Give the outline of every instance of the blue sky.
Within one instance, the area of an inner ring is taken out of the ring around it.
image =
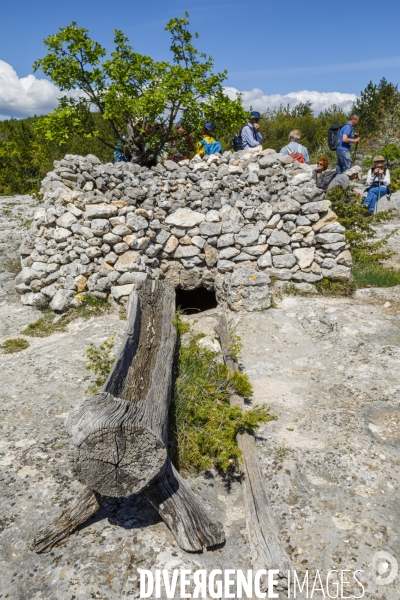
[[[92,37],[108,48],[112,47],[112,29],[119,28],[126,33],[137,51],[148,54],[157,59],[169,59],[169,35],[163,30],[170,17],[182,16],[185,10],[189,11],[192,30],[199,31],[198,47],[214,57],[217,70],[228,69],[227,86],[243,91],[259,90],[246,98],[248,102],[255,99],[265,103],[273,95],[283,96],[304,90],[326,93],[359,94],[371,78],[375,83],[383,76],[395,83],[399,83],[400,63],[400,46],[398,29],[400,18],[400,2],[391,0],[381,4],[368,0],[351,0],[339,11],[336,4],[312,0],[268,0],[247,2],[219,0],[163,0],[120,2],[100,0],[70,0],[66,3],[42,0],[34,3],[21,0],[3,4],[1,11],[2,33],[0,40],[0,59],[12,67],[20,79],[31,74],[34,60],[44,55],[43,38],[74,20],[81,26],[88,28]],[[11,100],[4,90],[9,75],[0,77],[0,115]],[[37,73],[36,78],[44,76]]]

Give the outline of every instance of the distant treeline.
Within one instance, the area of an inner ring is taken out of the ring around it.
[[[113,161],[113,153],[111,148],[104,145],[98,138],[83,134],[72,136],[61,144],[55,139],[50,139],[43,127],[37,127],[42,117],[33,117],[19,120],[15,119],[0,121],[0,195],[6,195],[30,193],[39,189],[40,182],[48,171],[52,169],[54,160],[59,160],[67,153],[85,155],[91,153],[96,155],[104,162]],[[377,152],[385,154],[391,168],[398,168],[400,164],[400,94],[397,86],[383,79],[377,84],[369,83],[351,110],[360,115],[359,131],[363,137],[359,147],[362,157],[367,157]],[[333,161],[334,157],[327,147],[327,131],[333,123],[345,123],[350,116],[334,106],[314,116],[311,103],[307,102],[292,108],[282,106],[276,110],[269,110],[264,114],[260,124],[264,147],[278,150],[288,143],[288,132],[298,128],[302,133],[302,143],[308,148],[312,161],[318,156],[325,156]],[[98,113],[91,116],[99,121],[97,129],[101,129],[103,138],[112,141],[113,134],[109,126]],[[217,132],[217,136],[224,141],[224,149],[230,148],[230,139],[224,136],[224,132]]]

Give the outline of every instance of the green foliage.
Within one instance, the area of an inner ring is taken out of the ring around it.
[[[70,309],[61,316],[59,315],[56,316],[53,311],[49,309],[47,304],[43,306],[35,306],[43,312],[43,316],[35,322],[28,325],[21,333],[28,336],[35,337],[46,337],[51,335],[56,332],[62,332],[66,330],[67,325],[77,318],[89,318],[93,316],[101,316],[109,312],[110,306],[106,300],[95,298],[88,293],[84,293],[74,297],[79,303],[78,307]]]
[[[20,338],[15,338],[7,340],[0,345],[0,349],[2,349],[5,353],[10,354],[19,352],[29,347],[29,343],[27,340]]]
[[[353,112],[360,116],[360,122],[357,128],[362,135],[372,135],[380,133],[385,124],[388,126],[394,125],[393,120],[397,119],[400,108],[400,95],[398,90],[398,86],[393,84],[382,78],[378,84],[373,84],[372,80],[361,93],[353,107]]]
[[[392,211],[383,211],[376,214],[372,221],[362,203],[363,201],[355,195],[352,185],[344,189],[339,186],[336,186],[326,194],[326,198],[332,202],[331,208],[338,216],[338,221],[346,228],[345,237],[351,248],[352,255],[354,260],[359,262],[370,261],[378,261],[389,257],[391,253],[384,249],[389,235],[381,240],[377,240],[377,235],[372,226],[377,223],[387,221],[392,218]]]
[[[299,105],[292,109],[288,106],[273,110],[268,110],[263,116],[260,122],[260,131],[263,136],[263,146],[266,148],[272,148],[278,151],[283,147],[288,144],[288,136],[291,130],[295,129],[299,129],[302,134],[301,143],[308,148],[311,160],[315,159],[318,156],[325,156],[331,160],[331,154],[327,145],[327,133],[330,126],[335,123],[345,123],[349,118],[338,107],[334,106],[322,112],[316,118],[312,112],[312,106],[310,102]]]
[[[87,359],[86,366],[86,370],[94,372],[97,376],[95,380],[94,385],[89,387],[85,392],[94,394],[98,392],[105,382],[115,360],[113,353],[114,341],[113,343],[114,336],[110,336],[108,340],[106,340],[97,347],[91,342],[86,352]]]
[[[41,181],[47,172],[53,169],[53,160],[60,160],[67,153],[83,155],[91,153],[99,157],[104,163],[112,160],[112,152],[105,147],[96,137],[88,138],[84,135],[76,133],[60,144],[45,135],[42,125],[46,117],[34,117],[20,120],[13,119],[0,121],[0,195],[28,194],[39,191]],[[105,125],[98,114],[91,115],[99,128],[104,129]],[[20,225],[28,229],[28,221]]]
[[[88,318],[94,316],[101,316],[101,315],[109,312],[110,308],[110,304],[105,299],[101,299],[94,297],[89,293],[81,293],[75,297],[79,304],[77,308],[71,311],[73,317],[78,316],[76,317]]]
[[[223,83],[226,78],[227,72],[213,73],[213,59],[198,51],[193,44],[193,34],[188,30],[189,22],[187,12],[182,19],[172,18],[165,28],[171,35],[172,62],[158,62],[149,57],[138,53],[130,46],[128,38],[119,30],[114,31],[114,50],[109,58],[105,59],[106,51],[99,43],[91,40],[87,29],[79,27],[75,21],[44,40],[48,53],[45,57],[35,62],[34,69],[40,69],[64,92],[76,91],[73,97],[64,96],[56,110],[41,121],[40,128],[48,140],[55,140],[59,143],[67,143],[71,136],[77,134],[97,139],[110,148],[114,148],[118,140],[124,143],[137,162],[147,165],[155,164],[164,147],[176,140],[177,134],[174,123],[182,114],[184,131],[196,138],[204,121],[213,120],[219,130],[227,134],[234,131],[239,123],[245,122],[247,114],[242,105],[240,95],[234,100],[230,100],[224,93]],[[101,121],[107,124],[109,135],[105,135],[99,126]],[[93,118],[93,107],[95,107],[100,121]]]
[[[229,403],[231,393],[235,391],[246,395],[252,392],[251,385],[246,375],[240,374],[230,377],[226,366],[217,360],[218,353],[201,347],[198,342],[200,336],[192,335],[188,346],[180,346],[177,358],[177,369],[172,406],[170,412],[170,451],[176,465],[180,470],[188,473],[197,472],[213,467],[225,472],[237,466],[241,455],[236,442],[237,432],[256,429],[260,424],[275,419],[266,408],[257,406],[243,413],[239,407],[231,407]]]
[[[43,311],[43,317],[34,322],[29,324],[21,333],[24,335],[32,337],[47,337],[51,335],[56,332],[61,332],[65,331],[69,320],[65,317],[61,319],[57,318],[51,310]]]
[[[325,278],[315,284],[319,294],[325,296],[343,296],[345,297],[352,296],[356,289],[357,289],[357,285],[351,276],[349,280],[341,281],[333,281]]]
[[[400,272],[392,269],[387,269],[379,263],[374,261],[372,262],[363,262],[357,263],[356,262],[352,270],[352,273],[354,280],[358,287],[390,287],[400,285]]]

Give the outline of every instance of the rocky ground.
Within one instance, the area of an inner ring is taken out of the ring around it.
[[[319,570],[324,577],[330,569],[363,569],[364,599],[397,600],[400,596],[400,576],[390,585],[376,586],[371,567],[374,554],[382,550],[400,559],[400,503],[399,499],[400,443],[400,365],[400,288],[358,291],[354,298],[285,297],[278,301],[277,307],[261,313],[236,313],[230,318],[243,340],[242,363],[254,386],[254,402],[267,404],[279,418],[258,431],[257,446],[280,536],[298,571]],[[192,556],[179,549],[162,521],[141,496],[109,501],[97,515],[63,545],[46,555],[36,555],[29,551],[29,541],[38,529],[56,516],[80,488],[68,474],[64,421],[76,400],[83,395],[92,377],[85,369],[85,352],[90,342],[98,343],[113,334],[116,348],[127,324],[114,312],[107,316],[71,322],[67,331],[44,338],[27,338],[31,346],[18,354],[0,354],[0,388],[3,432],[0,440],[2,473],[1,478],[0,597],[15,600],[72,600],[138,598],[137,569],[251,569],[240,483],[234,483],[229,489],[214,472],[192,481],[193,488],[209,509],[223,522],[228,540],[224,548]],[[23,306],[12,290],[13,252],[25,230],[20,225],[31,216],[35,202],[27,197],[0,200],[0,343],[14,336],[41,315],[35,308]],[[194,329],[212,337],[217,311],[213,310],[188,318]],[[313,598],[322,598],[322,592],[313,593]],[[354,595],[361,596],[360,588],[354,588]],[[351,586],[343,596],[351,597]]]

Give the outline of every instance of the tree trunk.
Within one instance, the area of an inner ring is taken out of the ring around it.
[[[172,532],[183,549],[197,552],[205,546],[220,545],[225,539],[221,524],[210,520],[191,490],[170,463],[167,453],[168,412],[172,388],[172,370],[176,340],[176,330],[173,322],[175,313],[175,290],[169,283],[148,280],[139,285],[129,300],[128,327],[122,346],[108,378],[100,392],[79,401],[66,422],[66,428],[70,438],[70,457],[72,470],[77,479],[88,488],[85,511],[79,513],[86,514],[95,506],[89,495],[95,493],[96,497],[123,496],[144,492]],[[49,537],[48,531],[35,538],[33,548],[39,551]],[[81,523],[80,517],[75,519],[75,527],[71,524],[76,512],[71,507],[68,512],[68,532]],[[52,527],[61,528],[66,519],[63,514]],[[69,534],[60,534],[54,537],[59,541]]]
[[[281,578],[287,578],[287,573],[291,568],[291,562],[279,538],[266,489],[262,475],[253,434],[245,432],[237,434],[237,442],[243,456],[244,486],[244,497],[248,538],[251,549],[253,566],[254,570],[269,569],[279,569]],[[225,362],[231,375],[238,369],[238,365],[230,350],[232,343],[225,316],[221,315],[215,329],[220,341]],[[245,408],[243,398],[237,394],[232,394],[230,401],[231,405]]]

